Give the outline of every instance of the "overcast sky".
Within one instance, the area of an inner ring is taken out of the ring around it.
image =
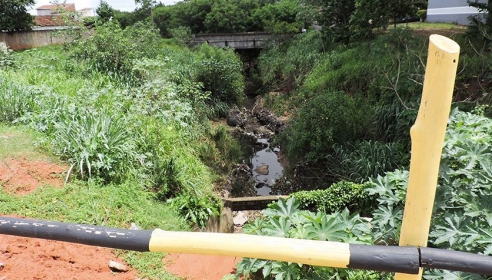
[[[109,5],[115,9],[123,11],[132,11],[136,8],[134,0],[105,0]],[[85,8],[91,8],[95,9],[99,6],[100,0],[67,0],[66,3],[74,3],[77,10]],[[30,11],[31,14],[36,14],[36,8],[42,5],[51,4],[52,0],[36,0],[34,5]],[[166,5],[170,5],[174,4],[180,0],[161,0],[161,2]],[[59,1],[57,2],[61,3],[64,1]]]

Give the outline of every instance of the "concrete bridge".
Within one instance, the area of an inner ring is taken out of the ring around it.
[[[236,49],[261,49],[264,42],[277,36],[278,35],[273,35],[266,32],[249,32],[245,33],[235,33],[213,34],[205,34],[195,35],[192,45],[199,45],[204,43],[208,43],[210,45],[218,47],[230,47]]]

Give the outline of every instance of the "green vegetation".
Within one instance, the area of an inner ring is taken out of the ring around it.
[[[97,25],[94,35],[86,39],[79,38],[61,47],[49,47],[9,53],[10,64],[0,67],[0,128],[2,148],[0,154],[5,157],[47,158],[68,163],[66,178],[70,179],[64,188],[57,189],[46,186],[38,189],[34,194],[19,198],[2,192],[0,196],[2,213],[16,214],[36,218],[128,228],[132,221],[144,229],[159,228],[173,230],[187,230],[193,227],[203,227],[210,216],[219,215],[221,206],[212,188],[229,169],[230,162],[238,161],[242,151],[223,127],[210,125],[210,119],[220,116],[242,99],[244,85],[241,62],[233,51],[217,49],[207,46],[193,50],[165,43],[155,30],[143,23],[122,30],[118,24],[109,22]],[[123,252],[130,264],[139,269],[143,277],[171,278],[164,270],[161,261],[163,254],[142,254]],[[21,150],[21,144],[31,144],[35,140],[40,150],[26,152]],[[70,28],[68,34],[77,36],[87,31],[81,29],[75,35]],[[22,140],[10,142],[10,137],[21,135]]]
[[[344,182],[339,183],[324,191],[304,192],[294,193],[288,201],[278,201],[265,210],[264,217],[256,220],[243,229],[249,234],[320,240],[324,240],[385,245],[397,245],[399,238],[409,174],[407,170],[396,169],[360,185]],[[475,114],[454,110],[450,118],[443,151],[436,197],[432,219],[428,246],[490,255],[491,249],[492,206],[490,202],[492,179],[490,175],[492,164],[490,156],[492,152],[492,140],[489,132],[492,125],[492,119]],[[340,270],[253,259],[244,259],[238,266],[238,274],[246,275],[260,273],[267,279],[288,275],[293,279],[386,279],[390,274],[361,271]],[[435,270],[424,270],[424,279],[488,279],[484,276],[466,273]],[[373,209],[370,223],[359,218],[359,213]],[[299,210],[302,206],[321,212],[316,213]],[[370,201],[367,196],[377,197],[377,206]],[[370,202],[371,206],[361,203],[355,206],[354,202]],[[359,273],[355,277],[352,273]],[[348,207],[343,210],[339,208]]]
[[[266,219],[257,219],[244,229],[252,234],[317,239],[316,230],[324,228],[324,233],[333,233],[330,240],[344,240],[346,233],[355,235],[349,238],[369,244],[398,245],[407,184],[410,149],[409,130],[415,119],[421,94],[428,42],[420,31],[439,29],[450,33],[461,46],[460,61],[456,82],[453,110],[449,121],[439,174],[439,179],[428,246],[489,255],[492,251],[490,225],[490,150],[491,100],[488,93],[491,89],[490,39],[489,24],[476,21],[468,29],[452,24],[418,23],[400,24],[386,30],[384,24],[366,29],[358,19],[367,19],[363,3],[359,1],[343,1],[330,0],[322,14],[327,21],[323,21],[324,37],[308,31],[269,49],[260,55],[259,72],[266,92],[265,103],[279,113],[288,112],[292,118],[276,140],[283,149],[289,163],[292,181],[298,186],[318,190],[293,193],[289,202],[279,201],[266,211]],[[289,277],[295,279],[383,279],[391,275],[382,273],[360,272],[358,276],[350,275],[351,271],[339,271],[286,263],[247,259],[238,264],[238,275],[242,274],[254,279],[276,279]],[[424,279],[488,279],[484,276],[457,272],[425,270]],[[349,217],[363,214],[373,218],[370,222],[371,233],[361,232]],[[298,68],[292,67],[305,54],[307,62]],[[471,3],[485,11],[490,11],[490,4]],[[329,29],[325,29],[330,20],[341,20]],[[345,232],[348,223],[356,229]],[[298,211],[298,207],[319,213]],[[319,218],[315,221],[307,221],[311,215]],[[297,49],[308,50],[298,54],[292,50]],[[346,17],[328,16],[335,12]],[[374,6],[377,14],[377,1],[370,1]],[[302,44],[309,37],[310,45]]]
[[[376,207],[376,201],[374,197],[368,196],[366,190],[371,184],[367,182],[363,184],[358,184],[345,181],[341,181],[334,184],[327,189],[322,190],[304,191],[300,191],[289,195],[298,202],[301,209],[317,212],[331,213],[340,212],[347,208],[352,213],[358,212],[366,216],[371,214]]]
[[[358,214],[352,215],[346,210],[330,214],[326,214],[322,212],[311,212],[304,210],[300,210],[300,204],[293,197],[285,201],[281,200],[272,204],[264,212],[262,217],[244,227],[244,232],[248,234],[327,241],[349,242],[363,244],[369,244],[373,242],[369,225],[367,221],[360,218]],[[363,279],[391,279],[391,274],[366,271],[360,270],[338,269],[274,261],[255,259],[243,259],[237,266],[236,280],[240,275],[248,279]]]
[[[0,5],[2,8],[0,11],[0,30],[14,31],[29,30],[32,25],[33,17],[27,12],[28,8],[35,4],[35,0],[1,0]]]

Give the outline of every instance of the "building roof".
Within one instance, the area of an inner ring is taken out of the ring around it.
[[[49,5],[43,5],[35,9],[40,10],[51,10],[53,11],[60,7],[64,9],[65,10],[72,11],[76,11],[75,6],[75,4],[53,4]]]
[[[35,16],[35,20],[34,18],[35,24],[37,26],[43,27],[52,26],[61,26],[65,25],[64,21],[63,20],[60,16],[55,16],[50,15],[46,16]]]

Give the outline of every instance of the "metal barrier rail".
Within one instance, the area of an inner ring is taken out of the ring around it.
[[[41,220],[33,220],[21,218],[0,217],[0,234],[6,234],[26,237],[47,239],[126,250],[160,252],[171,252],[245,257],[301,263],[310,265],[373,270],[411,274],[418,274],[420,268],[432,268],[453,270],[488,275],[492,275],[492,257],[449,250],[420,247],[411,247],[350,244],[338,242],[308,240],[238,234],[163,231],[159,229],[149,230],[131,230],[79,224],[54,222]]]

